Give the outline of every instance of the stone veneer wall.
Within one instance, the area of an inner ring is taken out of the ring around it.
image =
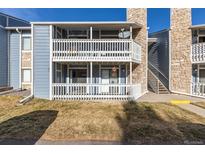
[[[27,67],[31,68],[31,52],[22,52],[22,67]]]
[[[144,93],[147,91],[147,9],[143,8],[129,8],[127,11],[127,20],[131,22],[136,22],[142,25],[142,27],[141,29],[133,30],[133,38],[140,46],[141,44],[141,63],[139,64],[135,64],[133,63],[133,84],[136,83],[141,83],[141,92]]]
[[[170,32],[171,36],[171,53],[170,70],[171,68],[170,75],[170,90],[173,92],[178,92],[188,94],[190,94],[190,91],[191,87],[190,87],[192,71],[192,66],[190,57],[191,51],[191,28],[190,30],[191,22],[191,9],[179,9],[173,8],[175,9],[171,9],[171,28]]]
[[[31,68],[31,52],[22,52],[22,64],[21,65],[22,69],[29,68],[27,69]],[[31,89],[31,84],[29,83],[22,83],[22,89]]]

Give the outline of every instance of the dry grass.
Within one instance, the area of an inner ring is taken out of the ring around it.
[[[118,141],[129,144],[184,144],[185,141],[204,143],[205,139],[205,119],[192,113],[183,110],[176,106],[158,103],[153,104],[147,103],[122,103],[118,104],[114,103],[113,104],[99,103],[65,102],[49,101],[34,99],[32,102],[24,106],[14,107],[16,106],[9,107],[4,111],[0,111],[0,140],[11,139],[34,139],[37,141],[39,138],[47,140],[95,140],[114,141]]]
[[[0,96],[0,110],[5,109],[7,109],[15,106],[18,100],[19,100],[23,97],[19,96]]]
[[[205,102],[196,102],[198,103],[194,103],[192,104],[197,106],[205,109]]]

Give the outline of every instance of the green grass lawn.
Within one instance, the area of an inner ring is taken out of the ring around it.
[[[205,119],[195,114],[191,113],[173,105],[160,103],[133,103],[103,103],[75,102],[69,101],[65,102],[55,101],[50,101],[35,99],[30,103],[23,106],[15,106],[15,104],[19,98],[7,96],[8,97],[0,97],[0,142],[11,139],[15,139],[34,140],[34,142],[40,139],[49,140],[89,140],[112,141],[118,141],[127,144],[173,144],[196,143],[205,143]]]

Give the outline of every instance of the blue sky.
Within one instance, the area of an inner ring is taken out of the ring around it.
[[[93,9],[85,8],[71,8],[67,9],[63,8],[59,8],[51,9],[53,8],[35,9],[31,8],[19,9],[15,9],[0,8],[0,12],[4,13],[23,19],[30,21],[125,21],[126,19],[126,9],[121,8],[117,9],[111,8],[107,9],[99,8],[91,8]]]
[[[169,29],[170,25],[170,9],[168,8],[149,8],[148,11],[148,22],[149,32],[153,32],[158,31],[164,29]],[[196,8],[192,9],[192,25],[203,24],[205,24],[205,8]]]
[[[15,9],[0,8],[0,12],[2,12],[16,17],[30,21],[126,21],[126,9],[124,8],[104,8],[98,9],[100,8],[92,9],[82,8],[56,9],[31,9],[27,8],[21,9]],[[148,22],[149,32],[153,32],[158,31],[164,29],[168,29],[170,24],[170,9],[166,8],[149,8],[148,11]],[[192,9],[192,23],[193,25],[200,24],[205,24],[205,9]]]

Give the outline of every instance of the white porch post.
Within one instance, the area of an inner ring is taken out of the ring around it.
[[[121,86],[121,65],[119,63],[119,83]],[[119,94],[121,94],[122,88],[121,89],[119,85]]]
[[[89,78],[89,63],[87,63],[87,75],[86,80],[87,84],[86,88],[86,92],[89,93],[89,81],[90,83]]]
[[[90,62],[90,85],[92,85],[93,81],[93,65],[92,64],[94,63]],[[92,88],[93,90],[92,86],[90,86],[89,91],[89,92],[92,96],[93,92]]]
[[[128,74],[128,68],[126,63],[125,67],[127,67],[125,69],[126,73],[125,71],[126,75],[126,86],[128,82],[128,76],[127,78]]]
[[[121,84],[121,65],[119,63],[119,84]]]
[[[66,83],[67,83],[71,82],[69,80],[70,76],[69,72],[70,74],[69,70],[70,72],[69,64],[67,64],[67,74]]]
[[[197,83],[199,83],[199,64],[197,64]]]
[[[89,74],[88,69],[89,71],[89,65],[88,67],[89,64],[87,62],[87,79],[86,77],[87,81],[86,79],[88,85],[89,82]]]
[[[132,26],[130,26],[130,39],[132,39]]]
[[[130,84],[132,84],[132,62],[130,62]]]
[[[92,32],[93,34],[93,29],[94,28],[90,27],[90,39],[93,39]]]

